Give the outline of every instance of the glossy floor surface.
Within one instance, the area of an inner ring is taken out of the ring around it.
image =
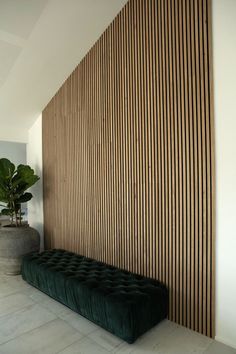
[[[166,320],[144,335],[131,346],[60,304],[23,281],[20,276],[16,276],[8,277],[0,274],[0,354],[75,354],[102,354],[113,353],[126,354],[130,353],[143,354],[149,353],[168,354],[186,354],[193,353],[198,354],[202,353],[209,354],[236,354],[236,350],[226,346],[185,328]]]

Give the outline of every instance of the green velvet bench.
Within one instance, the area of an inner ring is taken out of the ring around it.
[[[40,253],[32,253],[27,255],[23,258],[22,269],[22,277],[27,282],[73,310],[129,343],[133,343],[138,337],[157,324],[167,316],[168,298],[167,289],[158,281],[134,274],[86,257],[62,250],[48,250]]]

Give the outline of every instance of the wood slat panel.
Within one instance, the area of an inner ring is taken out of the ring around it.
[[[209,336],[214,336],[214,310],[215,306],[214,283],[215,274],[214,257],[215,208],[214,185],[214,136],[212,80],[211,27],[211,4],[209,0],[130,0],[73,72],[43,111],[43,147],[45,238],[46,247],[64,248],[162,281],[169,287],[169,319]]]

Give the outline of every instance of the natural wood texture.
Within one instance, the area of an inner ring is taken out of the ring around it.
[[[144,275],[156,278],[164,282],[169,287],[169,318],[183,325],[210,336],[214,336],[214,169],[212,98],[210,2],[205,0],[130,0],[56,94],[43,112],[44,213],[46,246],[71,250]]]

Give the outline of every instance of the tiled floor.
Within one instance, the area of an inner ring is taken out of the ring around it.
[[[58,353],[63,354],[102,354],[113,353],[126,354],[130,353],[137,354],[155,353],[162,354],[188,354],[192,353],[219,354],[236,354],[236,350],[223,345],[178,325],[166,320],[143,336],[132,345],[126,343],[78,315],[59,303],[40,292],[23,281],[20,276],[10,277],[0,275],[0,354],[54,354]]]

